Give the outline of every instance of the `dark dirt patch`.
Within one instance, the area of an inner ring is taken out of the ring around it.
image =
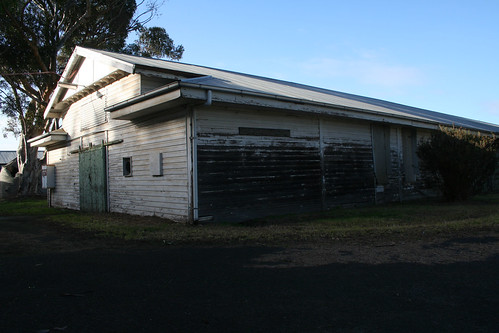
[[[495,332],[499,331],[499,233],[490,231],[433,236],[429,238],[352,239],[310,244],[290,244],[286,246],[198,246],[170,247],[102,238],[31,218],[0,218],[0,287],[1,291],[0,332],[192,332]]]
[[[130,246],[135,242],[125,242],[119,239],[103,238],[97,237],[90,233],[62,226],[56,223],[52,223],[45,220],[41,217],[27,216],[14,216],[10,217],[0,217],[0,256],[11,255],[25,255],[58,252],[70,252],[91,249],[117,247]]]

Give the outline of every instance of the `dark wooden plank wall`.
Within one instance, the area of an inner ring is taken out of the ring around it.
[[[214,142],[200,140],[198,147],[198,173],[199,207],[200,216],[212,216],[217,220],[226,220],[235,221],[253,218],[260,216],[310,210],[316,210],[321,208],[321,176],[320,159],[317,147],[311,146],[299,140],[287,138],[265,141],[258,137],[249,140],[245,137],[244,139],[220,139]]]
[[[328,207],[339,205],[352,204],[365,204],[374,202],[374,178],[373,167],[372,146],[358,143],[337,143],[327,145],[324,156],[325,164],[326,196],[326,202]]]
[[[236,221],[267,215],[317,210],[347,204],[362,204],[374,202],[374,182],[372,150],[370,128],[368,123],[360,125],[336,120],[321,120],[325,125],[319,124],[319,119],[283,116],[279,117],[261,113],[247,114],[225,112],[201,115],[198,127],[197,159],[198,165],[198,195],[199,217],[213,216],[215,220],[225,220]]]
[[[288,117],[275,118],[262,114],[254,114],[247,117],[239,113],[230,114],[216,114],[224,120],[215,120],[215,115],[204,117],[198,126],[197,160],[198,164],[198,204],[200,217],[212,216],[214,220],[238,221],[268,215],[325,209],[341,205],[360,205],[396,201],[411,195],[417,198],[420,185],[418,181],[410,184],[404,184],[402,145],[400,129],[387,127],[390,132],[386,152],[387,182],[377,189],[374,171],[373,144],[370,123],[311,118],[302,121]],[[263,130],[251,129],[259,125]],[[268,135],[278,133],[275,137]]]
[[[403,164],[401,170],[401,180],[400,199],[401,201],[418,199],[428,197],[433,197],[439,194],[437,187],[431,175],[422,170],[417,155],[417,147],[420,142],[428,139],[432,131],[410,128],[402,128],[403,143],[402,152],[403,156],[402,160]],[[407,167],[404,163],[410,163],[415,166],[415,169],[407,175],[406,173]],[[411,154],[412,158],[409,158],[404,154]],[[404,143],[411,146],[411,147],[404,146]],[[411,139],[407,139],[409,135]]]
[[[375,196],[377,204],[391,202],[396,202],[401,200],[401,187],[403,184],[402,180],[403,176],[403,171],[400,169],[404,166],[400,160],[401,156],[398,151],[396,143],[396,138],[394,138],[389,151],[388,173],[387,182],[381,186],[382,191],[376,190]]]
[[[326,207],[332,207],[340,205],[350,205],[374,203],[374,180],[372,140],[370,123],[366,122],[356,122],[337,119],[321,119],[321,134],[324,150],[324,170],[326,190]]]

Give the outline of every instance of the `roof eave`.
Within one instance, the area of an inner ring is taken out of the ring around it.
[[[418,126],[433,129],[438,128],[438,122],[408,117],[396,117],[376,111],[364,110],[337,105],[322,103],[282,96],[243,90],[196,84],[181,81],[173,83],[145,94],[106,108],[111,114],[111,119],[126,120],[131,120],[185,104],[208,105],[212,103],[237,105],[247,107],[270,108],[302,113],[313,113],[345,118],[402,124],[406,126]],[[212,95],[206,92],[212,90]]]
[[[97,87],[102,87],[101,82],[109,81],[106,79],[111,76],[116,76],[116,73],[126,73],[130,74],[135,72],[135,65],[100,53],[91,49],[89,49],[77,46],[74,50],[59,81],[58,81],[58,85],[54,91],[44,112],[44,118],[58,118],[64,115],[70,106],[60,103],[64,102],[63,98],[68,88],[61,87],[59,84],[72,84],[74,77],[74,71],[79,69],[79,67],[85,58],[91,58],[108,64],[116,68],[116,71],[96,81],[92,85],[81,90],[84,94],[90,90],[90,93],[99,89],[94,89]],[[120,78],[124,76],[125,75],[121,75]],[[73,100],[70,104],[75,102]]]
[[[233,104],[263,108],[272,108],[298,112],[315,113],[329,116],[381,122],[396,123],[407,126],[415,126],[433,129],[438,128],[439,122],[417,117],[411,117],[400,115],[388,115],[378,111],[357,108],[340,105],[318,102],[285,96],[264,93],[244,90],[198,84],[185,82],[181,82],[182,92],[182,96],[187,99],[194,100],[204,100],[206,95],[205,91],[210,90],[213,92],[211,99],[213,103]]]
[[[124,120],[130,120],[159,112],[159,111],[172,108],[188,103],[189,99],[183,98],[179,83],[177,81],[144,94],[119,103],[106,108],[105,111],[110,113],[111,119]]]
[[[206,93],[192,93],[197,89],[201,91],[205,91],[210,90],[219,94],[212,94],[212,99],[214,103],[224,103],[246,105],[252,105],[260,107],[273,108],[278,108],[286,110],[301,112],[316,113],[333,116],[380,122],[384,122],[396,124],[403,126],[411,126],[430,129],[437,129],[441,126],[454,126],[484,133],[499,134],[499,130],[494,130],[495,125],[477,121],[473,121],[477,124],[473,126],[465,123],[471,119],[456,117],[447,120],[442,118],[436,119],[432,119],[417,115],[389,114],[380,111],[363,108],[358,108],[330,103],[318,102],[309,100],[259,92],[239,89],[235,89],[188,82],[180,82],[180,85],[184,88],[182,97],[192,99],[205,99]],[[250,98],[244,98],[245,95]]]

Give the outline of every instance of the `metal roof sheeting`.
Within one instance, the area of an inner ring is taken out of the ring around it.
[[[0,165],[4,165],[8,163],[17,158],[17,154],[16,151],[0,151]]]
[[[17,158],[17,152],[15,151],[0,151],[0,165],[4,165],[8,163]],[[38,159],[44,158],[43,157],[44,152],[40,150],[37,154]]]
[[[279,80],[252,75],[171,61],[146,58],[96,50],[84,49],[87,55],[93,51],[101,56],[105,56],[134,65],[136,69],[144,68],[162,71],[171,71],[184,73],[200,77],[185,79],[186,82],[198,84],[209,87],[227,88],[250,92],[255,92],[272,96],[279,96],[328,105],[332,107],[342,107],[375,112],[394,117],[412,118],[416,121],[422,121],[451,126],[461,127],[489,132],[499,133],[499,125],[479,121],[404,105],[368,97],[361,96]]]

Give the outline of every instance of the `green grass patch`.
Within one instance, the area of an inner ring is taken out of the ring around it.
[[[45,215],[50,215],[59,214],[64,211],[51,208],[49,207],[46,199],[34,197],[32,198],[5,200],[0,201],[0,216],[22,216]]]
[[[445,203],[434,200],[392,204],[355,208],[336,208],[328,211],[305,214],[270,217],[237,224],[221,223],[210,223],[194,225],[186,225],[155,217],[144,217],[113,213],[101,214],[92,214],[69,210],[49,208],[44,200],[29,199],[18,202],[0,202],[0,214],[5,216],[10,215],[44,215],[46,219],[64,226],[84,231],[100,236],[119,238],[129,240],[141,240],[159,242],[166,244],[276,244],[290,242],[312,242],[336,239],[419,238],[430,235],[467,233],[477,231],[499,231],[499,193],[477,197],[465,203]]]

